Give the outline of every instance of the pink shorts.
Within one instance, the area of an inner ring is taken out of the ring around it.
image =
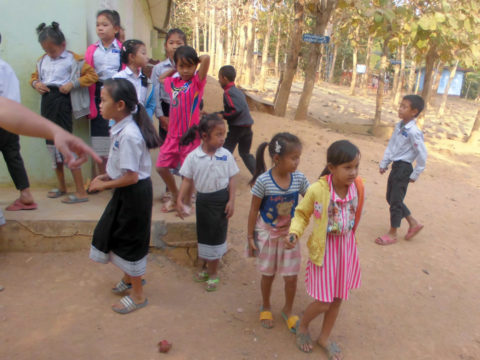
[[[290,276],[297,275],[300,269],[301,259],[300,247],[298,243],[293,249],[285,249],[284,244],[285,236],[288,236],[288,230],[283,234],[275,234],[270,230],[270,226],[266,224],[260,216],[257,221],[255,229],[255,234],[258,250],[257,264],[259,270],[262,275],[271,276],[277,274],[281,276]]]
[[[156,165],[157,168],[161,167],[170,168],[174,169],[182,165],[187,155],[197,147],[200,145],[201,139],[197,138],[190,144],[185,146],[180,146],[180,137],[171,137],[167,136],[164,143],[161,147],[157,160]]]

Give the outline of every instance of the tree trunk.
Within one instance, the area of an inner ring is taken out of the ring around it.
[[[244,71],[245,73],[245,82],[249,88],[252,84],[252,78],[254,70],[254,63],[255,65],[254,58],[254,28],[255,30],[254,24],[255,22],[253,18],[254,12],[253,4],[249,4],[248,21],[247,25],[246,54],[246,59]]]
[[[276,46],[275,57],[275,76],[278,78],[280,72],[279,69],[279,55],[280,51],[281,33],[281,23],[280,16],[278,21],[277,36]]]
[[[259,80],[259,87],[260,91],[264,91],[265,89],[265,81],[267,73],[268,59],[268,53],[270,41],[270,38],[272,30],[274,17],[270,16],[267,22],[267,31],[264,38],[262,54],[262,60],[260,73]]]
[[[209,69],[209,73],[213,76],[216,66],[216,57],[217,51],[216,42],[216,35],[218,26],[216,24],[217,19],[216,18],[216,10],[214,5],[211,11],[211,37],[210,50],[211,64]]]
[[[208,46],[208,35],[209,37],[208,26],[209,23],[208,18],[208,13],[207,0],[205,0],[204,11],[204,25],[203,30],[204,28],[203,38],[204,52],[208,53],[207,52],[209,51]]]
[[[432,106],[436,105],[435,104],[436,94],[437,96],[439,86],[443,71],[444,65],[444,63],[440,60],[439,60],[435,69],[434,76],[433,74],[432,88],[429,96],[428,103]]]
[[[305,77],[303,89],[297,108],[295,115],[295,120],[306,119],[309,105],[314,87],[316,71],[317,71],[321,52],[320,44],[315,44],[311,48],[307,65],[305,71]],[[316,4],[316,15],[315,34],[319,35],[323,35],[332,13],[336,6],[338,1],[336,0],[322,0]],[[301,45],[301,28],[298,36],[299,50]],[[303,16],[303,0],[301,5],[302,11],[302,18]],[[295,68],[298,62],[298,51],[297,56]],[[288,90],[290,91],[291,82]],[[293,43],[295,41],[293,37],[292,39]],[[298,17],[296,15],[296,22]]]
[[[443,116],[445,111],[446,105],[447,102],[449,89],[453,80],[455,76],[459,61],[460,60],[456,60],[455,64],[450,68],[450,74],[449,79],[445,87],[444,92],[442,96],[441,104],[438,112],[438,116]]]
[[[357,78],[357,68],[356,70],[357,65],[358,45],[358,44],[356,40],[358,37],[358,33],[359,27],[357,27],[356,32],[354,50],[353,48],[352,68],[352,75],[350,87],[350,95],[355,95],[356,82]]]
[[[285,116],[292,83],[298,64],[298,58],[301,48],[301,44],[303,28],[304,12],[304,0],[296,0],[294,4],[295,14],[294,27],[291,36],[291,43],[287,55],[287,63],[282,82],[281,82],[276,101],[274,105],[275,114],[279,116]]]
[[[227,0],[227,20],[226,18],[227,26],[226,47],[226,59],[225,61],[227,65],[231,64],[232,43],[232,24],[231,5],[230,0]]]
[[[372,35],[368,36],[366,52],[365,67],[366,65],[365,73],[363,74],[361,86],[364,91],[364,93],[366,93],[368,86],[368,82],[370,75],[370,61],[372,49],[372,45],[373,39]]]
[[[420,85],[422,70],[421,66],[418,71],[417,79],[415,87],[415,89],[414,93],[417,94],[418,94]]]
[[[430,97],[432,86],[433,75],[435,62],[437,58],[437,55],[435,47],[431,47],[427,53],[426,58],[426,64],[424,80],[422,95],[421,95],[425,102],[425,108],[421,115],[417,124],[419,125],[423,125],[423,117],[427,110],[428,104],[428,100]]]
[[[393,93],[393,98],[395,99],[397,88],[399,78],[400,68],[400,64],[395,64],[394,67],[394,75],[392,87]],[[398,52],[395,60],[400,61],[400,55]]]
[[[252,69],[250,73],[249,86],[250,87],[252,87],[257,75],[258,71],[257,72],[258,66],[258,52],[259,54],[258,47],[258,40],[256,36],[256,32],[255,27],[253,33],[254,39],[253,60]]]
[[[407,94],[410,94],[413,90],[413,88],[415,80],[415,76],[416,66],[417,64],[415,59],[413,59],[410,66],[410,70],[408,79],[407,84]]]
[[[397,106],[399,105],[401,96],[402,96],[403,83],[405,72],[405,45],[401,45],[400,60],[401,62],[400,66],[400,70],[396,86],[394,99],[393,103]]]
[[[239,53],[238,62],[239,67],[236,72],[240,74],[239,80],[239,83],[244,84],[246,63],[246,53],[247,53],[246,49],[247,27],[243,22],[240,28],[240,41],[239,43],[240,49]]]
[[[480,121],[480,109],[479,109],[476,116],[475,121],[472,128],[471,132],[467,140],[467,141],[469,144],[473,144],[475,141],[479,139]]]
[[[334,74],[336,61],[337,55],[338,46],[334,43],[333,46],[333,53],[332,57],[331,62],[329,65],[328,79],[328,83],[332,83],[334,78]]]
[[[220,67],[224,64],[223,55],[223,40],[224,38],[221,33],[223,12],[220,9],[216,11],[215,37],[215,44],[216,42],[215,50],[216,48],[215,57],[215,63],[213,67],[213,76],[216,76]]]
[[[388,45],[389,39],[385,39],[383,45],[381,61],[379,78],[377,91],[376,102],[376,106],[374,122],[374,129],[380,126],[381,120],[381,116],[383,101],[385,81],[385,74],[387,66]]]

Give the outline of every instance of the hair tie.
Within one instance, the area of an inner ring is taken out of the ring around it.
[[[122,46],[122,49],[125,53],[126,51],[126,47],[124,46]]]
[[[136,114],[138,111],[138,104],[136,104],[134,108],[131,112],[132,115]]]
[[[281,148],[281,146],[278,141],[277,139],[275,142],[275,153],[280,154],[282,146]]]

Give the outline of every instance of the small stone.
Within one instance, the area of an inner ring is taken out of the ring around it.
[[[422,270],[425,274],[429,275],[429,274],[428,270],[424,269]]]
[[[241,308],[237,308],[237,312],[239,313],[243,313],[244,311],[244,309],[240,307]]]

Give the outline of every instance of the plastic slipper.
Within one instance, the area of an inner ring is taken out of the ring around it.
[[[216,291],[218,286],[219,280],[219,278],[215,278],[217,279],[210,279],[206,281],[206,291],[211,292]]]
[[[327,356],[328,360],[331,360],[338,359],[338,355],[342,352],[341,351],[337,345],[337,344],[333,342],[329,342],[327,346],[325,347],[320,345],[321,348],[323,349]]]
[[[160,198],[162,202],[166,202],[172,199],[172,193],[168,191],[163,194],[162,194]]]
[[[282,310],[281,315],[284,320],[285,320],[287,327],[289,330],[291,332],[295,334],[296,332],[296,325],[299,320],[299,317],[295,315],[291,315],[289,318]]]
[[[273,323],[272,325],[268,325],[268,324],[262,321],[267,320],[269,320],[273,321],[273,315],[271,311],[269,310],[264,310],[263,307],[261,307],[260,312],[260,316],[259,318],[261,322],[262,327],[269,329],[273,328]]]
[[[206,282],[209,278],[209,274],[205,271],[201,271],[197,273],[196,273],[193,278],[195,282]]]
[[[117,283],[115,287],[111,289],[114,294],[120,295],[124,293],[126,291],[131,289],[132,288],[132,284],[130,283],[125,283],[122,278],[122,280],[121,281]],[[144,279],[142,279],[142,286],[145,286],[146,282],[146,280]]]
[[[53,188],[55,189],[51,189],[47,194],[47,197],[50,198],[57,198],[62,196],[66,194],[67,193],[56,188]]]
[[[127,314],[136,310],[140,309],[144,307],[148,304],[148,299],[144,299],[146,300],[144,302],[140,304],[136,304],[132,299],[130,296],[126,296],[122,298],[121,297],[120,302],[123,306],[123,308],[119,309],[112,307],[112,310],[118,313],[123,314]]]
[[[176,210],[175,203],[170,199],[162,206],[161,210],[163,213],[167,213],[172,212]]]
[[[379,244],[380,245],[388,245],[393,244],[398,240],[396,239],[391,237],[390,235],[386,234],[382,236],[375,239],[375,243]]]
[[[38,206],[36,203],[26,204],[22,203],[19,198],[7,207],[6,208],[7,211],[11,211],[28,210],[34,210],[38,208]]]
[[[70,194],[64,199],[62,199],[62,203],[68,204],[72,204],[86,202],[88,201],[88,198],[79,198],[74,194]]]
[[[409,229],[405,237],[405,240],[409,240],[419,233],[422,230],[424,226],[425,225],[419,224],[415,226],[414,227]],[[8,211],[8,208],[7,209]]]
[[[296,327],[296,344],[299,349],[303,352],[307,353],[311,353],[312,351],[313,343],[309,333],[300,333],[298,330],[299,322],[298,320]],[[309,345],[309,349],[310,350],[306,351],[303,346],[305,345]]]

